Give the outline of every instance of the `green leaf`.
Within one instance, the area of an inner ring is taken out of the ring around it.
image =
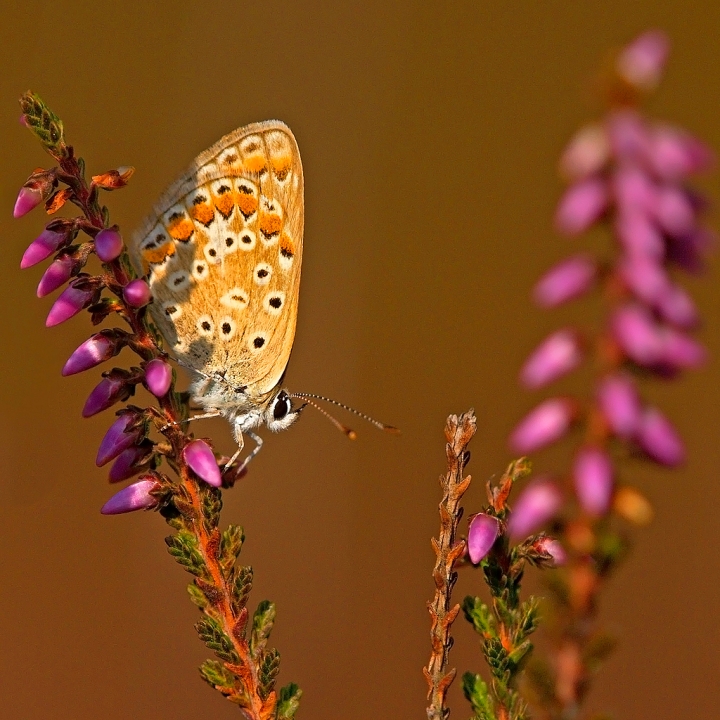
[[[207,660],[201,664],[199,670],[202,678],[214,688],[219,688],[232,689],[235,684],[236,680],[235,676],[225,667],[223,663],[213,660]]]
[[[253,570],[251,566],[242,566],[236,571],[232,589],[232,594],[233,610],[236,615],[245,607],[252,587],[253,577]]]
[[[206,597],[199,587],[193,582],[187,586],[187,590],[191,600],[194,604],[202,610],[208,605],[208,601]]]
[[[513,649],[506,658],[513,674],[515,674],[523,661],[533,649],[533,644],[528,640]]]
[[[299,707],[302,691],[295,683],[291,683],[280,689],[276,706],[276,720],[292,720]]]
[[[518,639],[521,640],[536,630],[539,622],[539,610],[540,600],[535,597],[530,597],[527,601],[522,604],[519,610],[520,620],[518,632]]]
[[[199,636],[209,649],[213,650],[220,659],[236,664],[239,662],[239,657],[235,650],[230,638],[224,631],[221,625],[216,619],[209,616],[204,616],[195,626]]]
[[[462,606],[463,611],[466,618],[474,627],[477,632],[484,636],[492,634],[495,626],[495,621],[488,606],[477,597],[467,596],[464,600]]]
[[[219,522],[220,512],[222,508],[222,493],[219,489],[203,483],[201,500],[202,508],[202,512],[208,532],[212,532],[217,527]]]
[[[25,123],[40,141],[46,151],[58,159],[68,157],[68,151],[64,139],[63,123],[60,119],[41,99],[36,93],[28,92],[21,96],[20,103]]]
[[[198,547],[197,538],[191,533],[181,529],[176,535],[166,537],[165,541],[168,547],[168,551],[175,559],[182,566],[189,572],[197,576],[206,576],[206,567],[201,553]]]
[[[486,660],[494,677],[502,682],[506,683],[509,678],[508,663],[508,654],[498,637],[490,637],[484,644],[483,649]]]
[[[463,692],[466,698],[470,703],[475,714],[475,718],[482,720],[495,720],[495,716],[492,699],[489,692],[487,684],[483,681],[480,675],[467,672],[462,677]]]
[[[230,525],[222,532],[219,555],[219,563],[225,576],[228,577],[240,553],[245,538],[243,528],[238,525]]]
[[[259,668],[259,682],[258,693],[263,700],[267,699],[273,690],[275,685],[275,681],[280,669],[280,655],[278,650],[274,648],[263,655]]]
[[[276,612],[275,605],[269,601],[265,600],[260,602],[254,614],[250,642],[250,652],[253,658],[257,658],[263,651],[272,629],[274,623]]]

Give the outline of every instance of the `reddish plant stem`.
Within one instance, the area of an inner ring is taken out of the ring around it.
[[[447,670],[449,652],[452,646],[450,628],[460,609],[459,603],[450,608],[452,590],[457,579],[457,573],[454,569],[455,563],[465,552],[465,541],[456,541],[458,526],[462,513],[460,502],[471,481],[471,476],[463,477],[463,470],[469,458],[467,447],[476,430],[476,419],[471,409],[459,417],[455,415],[449,416],[445,427],[447,471],[440,479],[443,495],[439,508],[441,522],[439,536],[432,539],[432,545],[437,557],[433,573],[436,588],[434,598],[428,605],[431,618],[431,654],[428,666],[422,670],[429,686],[428,696],[429,704],[426,711],[429,720],[445,720],[450,712],[445,703],[446,694],[456,675],[456,668]]]

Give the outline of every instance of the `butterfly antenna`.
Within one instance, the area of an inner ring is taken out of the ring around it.
[[[290,395],[291,398],[301,397],[305,402],[305,404],[313,407],[328,419],[333,425],[347,436],[350,440],[355,440],[357,436],[354,430],[343,424],[317,404],[311,400],[303,396],[296,394]]]
[[[296,393],[290,396],[300,398],[312,405],[330,419],[351,438],[354,439],[355,433],[345,426],[341,424],[320,407],[311,401],[311,399],[318,400],[330,403],[339,407],[362,418],[379,429],[394,434],[400,434],[399,428],[380,422],[369,416],[351,407],[327,397],[314,394],[304,393]]]

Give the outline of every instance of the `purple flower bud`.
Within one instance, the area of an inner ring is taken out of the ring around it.
[[[148,455],[148,447],[143,445],[132,445],[123,451],[118,455],[110,469],[108,477],[110,483],[117,483],[128,479],[136,475],[144,469],[145,461]]]
[[[74,260],[68,255],[64,255],[52,262],[43,275],[37,287],[37,297],[43,297],[60,287],[70,279],[74,265]]]
[[[607,207],[609,196],[607,187],[605,182],[598,178],[590,178],[579,182],[568,188],[558,204],[555,219],[555,225],[559,232],[571,236],[577,235],[585,231],[600,217]]]
[[[684,329],[688,329],[696,327],[699,321],[699,316],[695,304],[687,292],[678,286],[670,283],[665,287],[660,295],[657,299],[656,306],[658,311],[663,319],[676,326]]]
[[[526,387],[532,389],[539,388],[559,378],[576,368],[582,360],[582,353],[577,333],[572,330],[564,329],[554,333],[544,340],[529,357],[521,369],[520,376],[521,383]]]
[[[46,259],[55,252],[66,237],[66,234],[52,231],[46,229],[30,244],[23,255],[20,266],[23,269],[30,267]]]
[[[692,174],[702,171],[710,167],[713,161],[712,151],[699,140],[682,130],[668,126],[660,126],[653,131],[650,158],[653,168],[658,175],[668,180],[681,180]]]
[[[606,131],[601,124],[590,124],[579,130],[571,140],[563,152],[560,162],[560,168],[562,173],[571,180],[578,180],[594,174],[602,170],[609,158],[610,147]]]
[[[563,566],[567,561],[567,554],[562,544],[556,539],[545,537],[540,542],[540,546],[543,551],[550,555],[555,566]]]
[[[110,515],[126,513],[142,509],[148,509],[156,506],[158,501],[151,493],[159,485],[154,479],[148,479],[139,481],[124,488],[114,495],[105,503],[101,509],[101,513],[105,515]]]
[[[658,191],[658,199],[655,210],[655,216],[661,228],[671,236],[682,237],[692,232],[695,225],[695,213],[688,195],[678,188],[665,186]]]
[[[561,262],[545,273],[536,285],[533,291],[533,297],[536,303],[542,307],[547,308],[554,307],[579,296],[588,290],[591,286],[595,277],[596,269],[595,262],[587,255],[577,255]]]
[[[579,450],[574,461],[573,472],[576,494],[579,502],[584,511],[593,516],[602,516],[606,514],[609,508],[613,489],[613,471],[612,462],[608,454],[602,449],[591,447],[586,447]]]
[[[662,336],[663,342],[661,364],[673,369],[695,368],[704,364],[707,359],[707,353],[703,345],[683,333],[671,328],[665,328]]]
[[[624,375],[610,375],[600,381],[597,391],[597,398],[599,407],[613,432],[619,437],[626,439],[634,435],[639,424],[641,412],[640,400],[635,386],[630,378]]]
[[[96,464],[99,468],[119,456],[122,452],[135,445],[140,435],[140,430],[136,429],[126,433],[125,431],[134,419],[134,415],[130,413],[124,413],[118,417],[108,430],[100,444],[96,459]]]
[[[82,411],[82,416],[86,418],[94,415],[110,407],[123,396],[125,388],[125,384],[122,380],[111,378],[103,378],[100,382],[91,392],[86,401]]]
[[[481,513],[475,515],[470,519],[468,533],[467,546],[470,559],[473,564],[477,564],[486,557],[493,545],[499,533],[499,523],[497,519],[491,516]]]
[[[689,272],[698,273],[705,269],[703,257],[712,248],[717,245],[717,237],[710,229],[696,227],[688,234],[680,238],[672,236],[668,237],[667,250],[667,258]]]
[[[207,443],[202,440],[193,440],[185,446],[182,452],[183,459],[188,466],[198,477],[214,487],[220,487],[222,482],[220,472],[213,452]]]
[[[151,292],[147,283],[144,279],[138,278],[128,283],[123,290],[123,296],[127,304],[135,308],[139,308],[149,304],[151,297]]]
[[[613,190],[615,199],[619,212],[639,211],[650,214],[654,213],[657,207],[658,197],[657,189],[652,180],[646,172],[637,167],[630,165],[620,169],[613,175]]]
[[[665,253],[665,244],[660,231],[644,211],[633,209],[618,213],[615,224],[615,229],[619,241],[626,253],[632,256],[637,255],[644,255],[662,261]]]
[[[96,334],[81,344],[72,354],[65,364],[62,370],[62,375],[67,376],[81,372],[91,368],[103,362],[112,357],[114,348],[113,344],[109,339],[102,335]]]
[[[618,72],[625,81],[639,89],[646,91],[655,88],[661,79],[669,53],[669,41],[666,35],[658,30],[651,30],[642,34],[624,48],[618,57],[616,66]]]
[[[167,393],[172,382],[172,370],[169,364],[162,359],[156,358],[147,363],[145,370],[145,385],[152,394],[159,398],[164,397]]]
[[[626,110],[613,113],[608,120],[608,132],[613,154],[619,160],[633,163],[644,160],[647,156],[650,148],[650,136],[643,120],[638,113]]]
[[[614,337],[628,357],[638,364],[644,366],[655,366],[662,360],[663,350],[663,340],[660,328],[645,308],[638,305],[625,305],[615,312],[611,321],[611,326]]]
[[[528,453],[539,449],[559,439],[566,433],[575,414],[575,404],[567,398],[553,398],[544,401],[528,413],[512,431],[509,441],[511,448],[518,453]]]
[[[80,312],[90,301],[93,296],[93,291],[77,289],[71,286],[65,289],[57,299],[51,308],[46,319],[46,327],[51,327],[60,324]]]
[[[13,217],[17,219],[28,213],[42,202],[42,194],[40,190],[28,187],[22,187],[17,197],[13,212]]]
[[[121,254],[123,247],[123,241],[119,232],[114,229],[106,229],[99,232],[95,238],[95,247],[96,253],[100,260],[104,262],[109,262],[115,259]]]
[[[511,538],[517,539],[526,537],[536,531],[555,516],[561,508],[563,500],[562,494],[558,486],[552,481],[548,479],[537,479],[529,484],[523,491],[514,505],[508,523],[508,532]]]
[[[651,305],[655,304],[670,284],[669,278],[660,263],[653,257],[643,254],[634,254],[623,257],[619,268],[621,276],[630,290],[643,302]]]
[[[682,441],[673,426],[661,412],[655,408],[649,408],[642,414],[636,437],[640,445],[651,458],[660,463],[669,466],[677,466],[685,460],[685,451]]]

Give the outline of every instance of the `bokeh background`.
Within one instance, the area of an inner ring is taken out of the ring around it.
[[[247,478],[226,496],[223,522],[242,522],[248,537],[242,559],[256,570],[252,604],[266,597],[277,602],[278,618],[272,639],[283,655],[280,682],[297,681],[305,692],[299,718],[424,718],[426,685],[420,672],[429,655],[427,601],[432,595],[430,536],[436,533],[445,416],[474,406],[480,422],[470,469],[475,480],[465,503],[468,512],[480,507],[485,479],[502,470],[509,459],[505,434],[536,398],[517,389],[516,375],[524,354],[552,327],[596,312],[591,303],[545,315],[531,306],[527,291],[539,274],[570,248],[552,232],[552,211],[561,188],[555,170],[558,153],[573,130],[596,112],[591,79],[607,51],[651,26],[668,30],[674,44],[669,73],[651,110],[720,146],[719,4],[712,2],[381,2],[94,3],[90,1],[2,3],[0,57],[0,231],[3,247],[0,449],[0,716],[10,718],[232,718],[238,711],[200,680],[196,667],[208,655],[192,628],[198,614],[185,595],[186,576],[167,554],[162,540],[169,530],[153,512],[102,518],[97,510],[113,490],[93,461],[112,412],[83,421],[79,411],[99,372],[62,379],[59,371],[68,355],[90,333],[86,315],[49,330],[42,324],[52,299],[34,299],[40,268],[19,272],[21,252],[43,225],[39,211],[13,222],[11,205],[28,172],[48,159],[18,121],[17,96],[32,87],[64,118],[68,135],[94,173],[129,163],[138,169],[128,189],[108,197],[114,219],[129,234],[165,187],[197,153],[237,126],[271,117],[285,120],[298,136],[306,177],[306,241],[298,334],[287,380],[292,389],[327,394],[403,428],[399,439],[353,421],[360,438],[352,444],[310,409],[290,432],[270,438]],[[622,641],[591,693],[589,708],[613,710],[620,718],[718,717],[720,542],[718,464],[720,388],[717,270],[701,280],[689,283],[708,321],[702,334],[715,358],[706,369],[648,391],[677,423],[688,444],[688,466],[677,472],[637,469],[630,478],[650,496],[657,510],[653,526],[635,533],[636,548],[603,597],[602,617]],[[476,638],[460,619],[451,661],[461,671],[483,667]],[[229,428],[213,419],[201,431],[230,452]],[[481,590],[478,574],[462,574],[456,597]],[[564,462],[568,447],[535,458],[540,469]],[[457,682],[450,693],[454,718],[469,714]],[[718,198],[717,177],[704,184]]]

